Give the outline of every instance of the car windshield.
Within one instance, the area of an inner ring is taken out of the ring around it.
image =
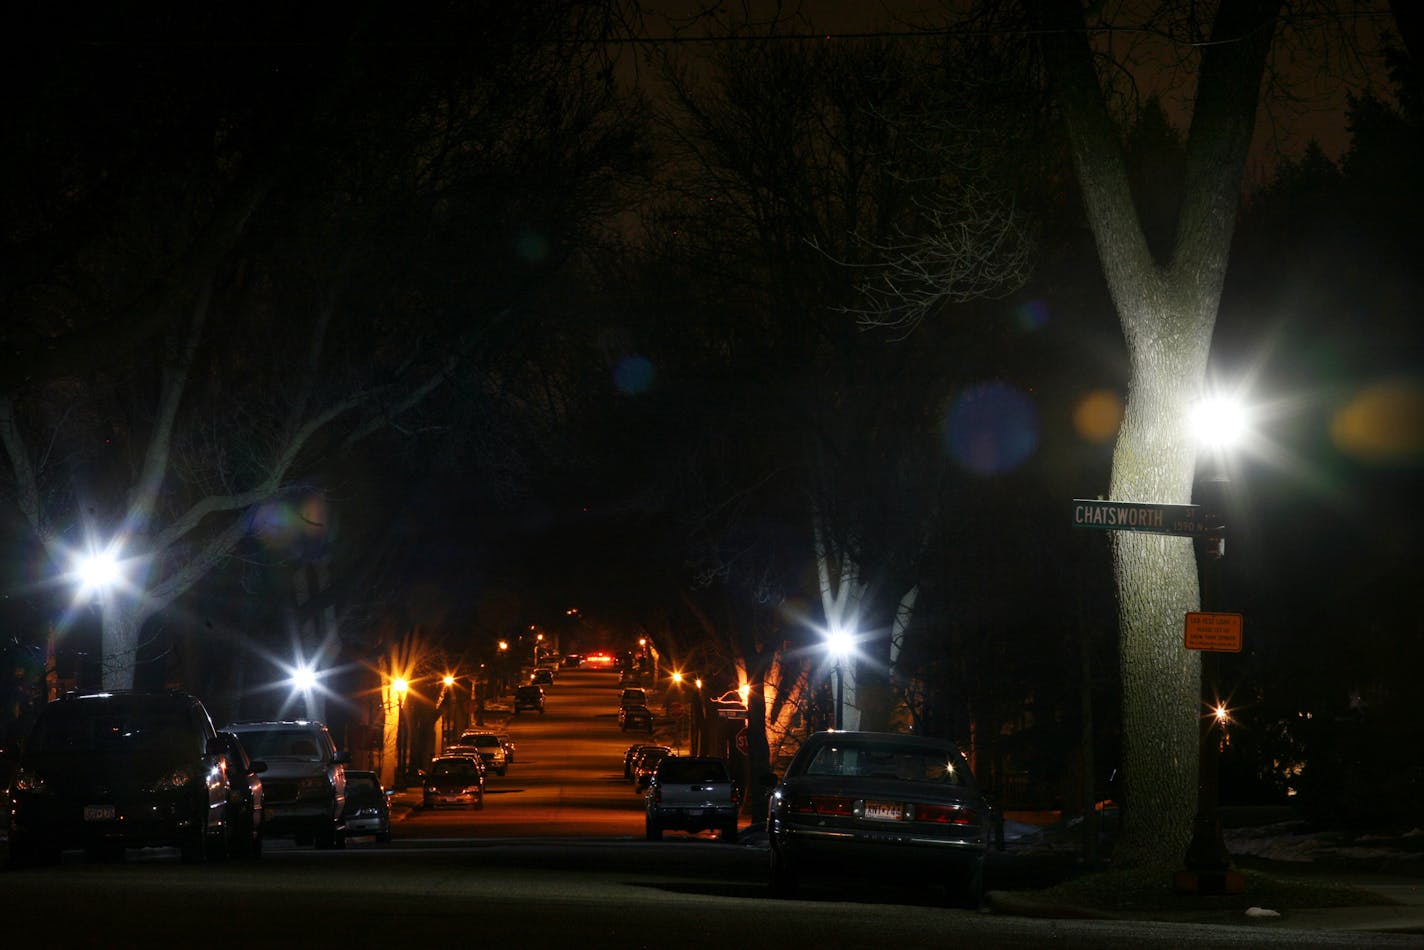
[[[378,785],[374,779],[362,776],[354,776],[349,772],[347,773],[346,794],[348,802],[354,800],[365,801],[381,799],[381,792]]]
[[[806,766],[805,775],[881,778],[910,782],[956,785],[969,784],[968,771],[960,757],[941,748],[865,743],[846,742],[824,745]]]
[[[675,784],[709,782],[724,782],[728,780],[726,769],[721,763],[687,761],[674,758],[668,758],[661,761],[658,772],[661,782]]]
[[[430,776],[433,779],[477,780],[478,776],[477,769],[472,765],[467,763],[445,762],[436,762],[431,765]]]
[[[80,700],[52,705],[37,722],[26,744],[27,751],[34,754],[113,752],[126,754],[160,752],[185,755],[199,755],[205,750],[195,747],[195,731],[183,708],[166,702],[159,704],[140,698],[123,698],[103,701]]]
[[[255,759],[264,760],[282,758],[318,761],[322,758],[316,738],[308,728],[276,728],[241,732],[241,738],[250,755]]]

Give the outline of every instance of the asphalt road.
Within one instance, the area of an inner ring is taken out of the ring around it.
[[[1366,933],[1311,932],[1132,921],[1098,921],[1002,916],[940,907],[938,895],[861,883],[840,891],[811,891],[803,901],[777,901],[766,895],[766,852],[751,835],[737,845],[720,843],[710,834],[671,833],[660,844],[643,841],[640,799],[622,776],[623,751],[636,739],[616,727],[616,677],[590,672],[565,675],[549,691],[548,712],[510,720],[519,752],[506,777],[491,776],[486,808],[479,811],[409,811],[397,825],[391,844],[357,838],[341,851],[323,851],[272,841],[262,861],[185,865],[168,849],[130,852],[122,863],[91,863],[79,852],[66,853],[58,865],[0,872],[0,929],[6,946],[404,947],[484,945],[512,940],[520,947],[616,948],[841,947],[1419,947],[1419,938]]]

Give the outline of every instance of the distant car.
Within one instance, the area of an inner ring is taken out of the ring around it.
[[[475,746],[484,760],[485,768],[503,777],[507,772],[508,762],[504,746],[495,732],[480,730],[467,730],[460,735],[459,744]]]
[[[532,672],[530,683],[538,685],[553,685],[555,681],[554,673],[551,669],[545,668],[537,668]]]
[[[265,762],[252,760],[238,737],[234,733],[218,732],[217,737],[224,746],[229,788],[229,803],[226,821],[228,854],[233,857],[257,859],[263,855],[264,786],[260,774],[268,769]]]
[[[561,666],[568,668],[577,668],[583,663],[584,657],[580,654],[572,653],[564,656],[561,661]]]
[[[643,729],[650,733],[654,730],[654,721],[652,711],[646,706],[625,706],[620,708],[618,718],[620,729],[625,732],[636,729]]]
[[[652,747],[645,750],[637,756],[633,769],[633,781],[636,788],[640,793],[646,790],[654,772],[662,760],[675,754],[665,747]]]
[[[482,776],[478,765],[471,756],[439,756],[433,759],[423,778],[423,803],[425,808],[434,809],[445,807],[467,807],[478,810],[483,808],[484,796]]]
[[[624,768],[624,777],[631,780],[633,776],[633,769],[638,756],[646,750],[656,748],[671,752],[671,747],[647,743],[633,744],[625,751]]]
[[[348,835],[373,835],[377,841],[388,842],[391,838],[391,830],[389,800],[375,772],[348,769],[346,773],[347,780],[345,810],[345,822]]]
[[[640,686],[642,682],[641,676],[636,670],[630,669],[624,669],[620,675],[618,686],[625,687]]]
[[[266,763],[268,769],[263,773],[265,837],[291,837],[299,844],[315,843],[317,848],[342,848],[345,843],[344,813],[345,769],[350,754],[338,750],[326,726],[320,722],[308,720],[234,722],[225,727],[227,731],[236,733],[251,756]]]
[[[177,846],[184,862],[201,862],[224,853],[230,835],[225,823],[232,814],[231,782],[247,787],[249,777],[220,766],[232,749],[227,741],[219,739],[207,712],[197,697],[175,692],[116,691],[64,697],[44,705],[21,747],[9,788],[9,859],[12,864],[41,863],[55,859],[62,849],[81,847],[97,858],[119,857],[126,848]]]
[[[640,687],[630,687],[622,690],[620,698],[620,708],[632,706],[648,706],[648,700],[646,690]]]
[[[542,687],[532,684],[527,684],[518,687],[515,692],[513,704],[513,713],[517,715],[524,710],[536,710],[542,715],[545,710],[545,694]]]
[[[944,886],[952,900],[974,908],[982,904],[985,862],[992,818],[967,762],[954,744],[947,740],[900,734],[843,731],[816,733],[804,742],[771,795],[769,819],[771,889],[778,897],[794,895],[802,877],[812,872],[863,871]]]

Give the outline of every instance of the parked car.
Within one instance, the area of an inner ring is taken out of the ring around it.
[[[516,746],[510,735],[506,733],[498,733],[501,744],[505,747],[506,760],[508,764],[513,764],[515,760],[515,756]]]
[[[67,696],[44,705],[19,751],[9,791],[11,864],[37,863],[52,860],[64,849],[82,847],[95,857],[118,857],[126,848],[177,846],[185,862],[199,862],[225,854],[232,792],[225,758],[231,750],[226,740],[219,740],[207,711],[197,697],[177,692],[112,691],[103,693]]]
[[[633,729],[643,729],[650,733],[653,732],[654,726],[653,714],[647,706],[625,706],[620,708],[618,718],[620,729],[626,732]]]
[[[391,837],[389,797],[375,772],[346,769],[346,794],[344,820],[348,835],[373,835],[378,842],[389,842]]]
[[[553,685],[555,681],[554,673],[551,669],[545,668],[536,668],[531,674],[531,683],[537,685]]]
[[[251,756],[268,764],[263,776],[264,792],[264,832],[267,837],[290,837],[300,844],[314,843],[319,848],[344,848],[345,769],[350,754],[338,750],[326,726],[320,722],[308,720],[234,722],[225,728],[238,735]]]
[[[648,706],[648,699],[646,689],[639,687],[629,687],[622,690],[620,697],[620,708],[632,706]]]
[[[582,654],[572,653],[564,656],[561,661],[561,665],[566,668],[576,668],[582,665],[584,658]]]
[[[621,687],[631,687],[640,686],[642,682],[641,675],[634,669],[626,669],[621,672],[618,685]]]
[[[654,748],[671,751],[670,747],[648,743],[633,744],[625,751],[624,768],[624,778],[631,780],[633,776],[633,771],[637,758],[643,751]]]
[[[545,694],[542,687],[531,683],[516,688],[513,703],[513,713],[517,715],[524,710],[536,710],[542,715],[545,710]]]
[[[484,796],[482,776],[480,769],[473,757],[466,755],[442,755],[434,758],[423,776],[423,803],[425,808],[432,809],[444,807],[469,807],[476,810],[482,809]]]
[[[636,788],[640,793],[646,790],[652,775],[661,760],[675,754],[665,747],[651,747],[641,752],[636,758],[633,768],[633,781]]]
[[[472,743],[457,743],[446,747],[441,751],[440,756],[466,756],[472,758],[477,764],[480,774],[480,782],[482,790],[487,783],[487,777],[488,769],[485,758],[478,747]]]
[[[487,769],[501,776],[507,773],[508,763],[504,747],[497,733],[491,731],[475,730],[467,730],[460,735],[459,744],[477,747]]]
[[[698,756],[670,756],[661,758],[651,776],[645,794],[645,837],[651,841],[661,840],[664,829],[691,831],[717,830],[722,841],[735,842],[738,836],[738,816],[741,800],[741,790],[733,780],[725,761],[719,758]]]
[[[769,816],[771,889],[778,896],[791,896],[807,873],[868,872],[945,886],[952,900],[974,908],[982,904],[984,866],[991,826],[990,813],[967,763],[954,744],[947,740],[899,734],[842,731],[817,733],[805,741],[772,791]]]
[[[229,789],[227,815],[225,820],[227,852],[232,857],[257,859],[263,855],[264,784],[259,774],[267,770],[266,762],[251,759],[238,736],[229,732],[219,732],[216,737],[223,745]]]

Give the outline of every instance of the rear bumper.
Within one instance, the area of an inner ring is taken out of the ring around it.
[[[737,821],[738,809],[734,804],[725,806],[660,806],[648,809],[647,814],[649,818],[663,828],[693,831],[698,830],[719,829]]]
[[[921,835],[902,831],[814,827],[779,823],[773,827],[770,845],[799,869],[808,870],[819,868],[843,872],[849,869],[867,873],[902,870],[908,873],[934,875],[937,870],[969,870],[984,861],[988,844],[980,839],[959,839]]]

